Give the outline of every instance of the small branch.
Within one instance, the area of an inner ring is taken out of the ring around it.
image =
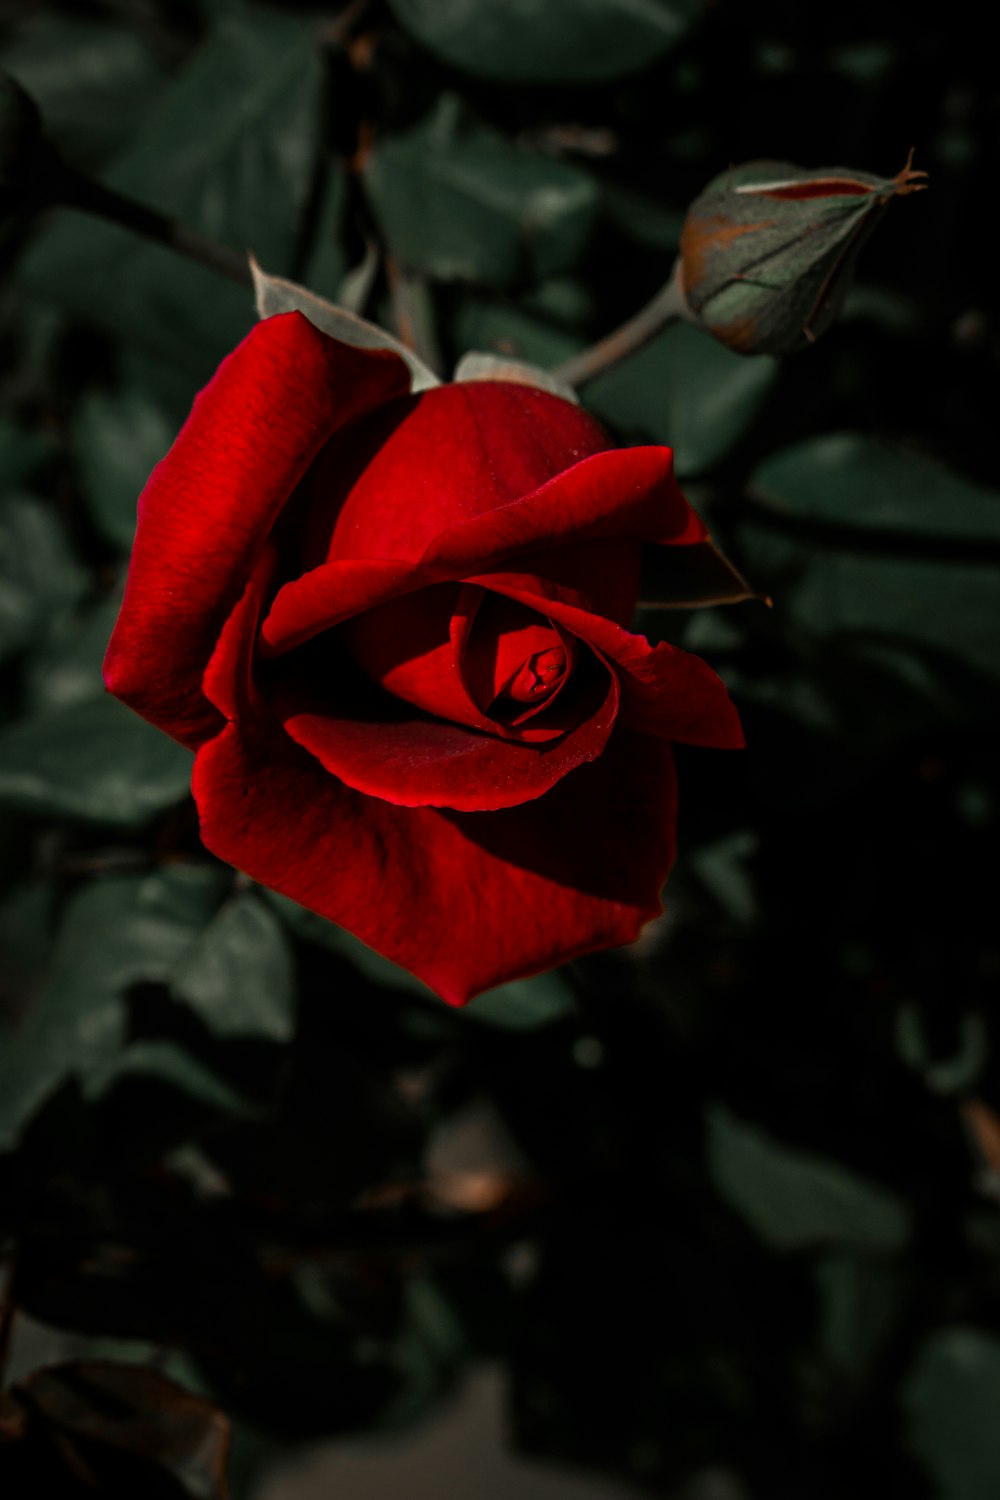
[[[572,386],[578,387],[590,381],[642,347],[663,328],[685,315],[684,299],[679,287],[676,270],[670,279],[640,311],[598,342],[555,367],[552,373]]]
[[[204,233],[101,184],[57,158],[52,164],[49,191],[49,201],[84,211],[118,224],[189,258],[252,291],[253,283],[246,255]]]

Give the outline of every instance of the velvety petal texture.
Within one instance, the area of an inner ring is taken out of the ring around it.
[[[458,1005],[497,983],[542,971],[576,956],[630,941],[661,910],[660,893],[674,856],[675,788],[670,748],[652,737],[617,734],[602,758],[568,776],[539,801],[491,814],[448,814],[429,808],[401,808],[347,788],[283,734],[246,734],[234,723],[198,753],[193,782],[204,842],[217,856],[343,927],[423,980],[449,1003]]]
[[[153,473],[139,503],[138,524],[124,603],[104,664],[108,690],[181,741],[195,746],[220,725],[201,690],[201,678],[224,621],[243,590],[258,553],[301,478],[337,428],[409,388],[407,366],[393,353],[355,349],[323,336],[298,312],[261,321],[223,364],[198,399],[174,446]]]
[[[708,533],[677,487],[668,448],[616,449],[602,427],[571,402],[514,382],[472,381],[410,394],[406,366],[393,354],[346,347],[293,313],[262,321],[220,368],[144,492],[125,602],[105,660],[108,688],[197,753],[192,784],[206,846],[225,861],[346,928],[456,1004],[493,985],[632,938],[660,908],[660,891],[674,856],[673,740],[730,748],[743,743],[738,719],[721,680],[698,658],[631,633],[643,546],[698,549]]]

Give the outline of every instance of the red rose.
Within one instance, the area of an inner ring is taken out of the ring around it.
[[[297,312],[263,320],[220,368],[143,493],[128,586],[104,667],[109,690],[197,752],[192,783],[205,845],[223,859],[344,927],[427,982],[450,1003],[585,952],[629,941],[660,908],[659,892],[672,861],[675,800],[670,740],[728,747],[742,743],[737,716],[718,677],[697,657],[628,632],[637,597],[640,544],[690,545],[707,534],[674,483],[669,448],[613,449],[598,423],[568,401],[522,384],[481,380],[409,394],[406,366],[394,353],[354,348],[323,335]]]

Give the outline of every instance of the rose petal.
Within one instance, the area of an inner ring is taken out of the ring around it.
[[[439,533],[420,558],[426,568],[456,576],[498,566],[508,560],[567,540],[573,542],[604,537],[684,545],[705,540],[706,528],[680,492],[673,477],[672,450],[664,447],[640,447],[599,453],[582,460],[529,493],[474,518],[453,524]]]
[[[744,741],[738,715],[721,680],[700,657],[664,643],[651,645],[644,637],[632,634],[614,622],[583,609],[577,596],[536,577],[512,574],[490,574],[470,579],[472,584],[504,594],[548,615],[601,654],[617,671],[622,689],[621,724],[670,740],[718,748],[742,748]]]
[[[284,585],[277,593],[261,631],[261,647],[263,656],[274,656],[295,648],[325,630],[363,611],[373,609],[402,595],[433,584],[436,579],[408,562],[360,558],[333,561],[317,567]]]
[[[327,771],[357,791],[401,807],[434,806],[469,812],[483,812],[512,807],[539,798],[570,772],[603,754],[617,715],[620,690],[615,676],[593,662],[594,673],[588,683],[581,680],[574,704],[565,703],[562,735],[545,743],[522,743],[428,716],[383,692],[363,691],[351,702],[342,683],[336,704],[325,701],[315,691],[279,689],[274,696],[275,709],[290,737],[312,754]]]
[[[216,855],[345,928],[417,976],[453,1005],[505,980],[529,975],[584,953],[630,941],[660,909],[659,892],[672,862],[675,795],[670,748],[658,739],[616,730],[602,758],[567,777],[542,799],[512,810],[482,815],[399,808],[364,796],[340,784],[283,734],[247,737],[234,724],[198,752],[193,782],[205,843]]]
[[[351,657],[372,681],[392,695],[438,717],[489,732],[492,726],[468,693],[461,669],[465,641],[471,624],[486,594],[451,582],[422,589],[366,611],[345,623],[338,633]]]
[[[612,447],[610,438],[600,425],[579,407],[540,390],[496,381],[442,385],[401,403],[401,414],[387,434],[377,414],[338,439],[320,456],[310,476],[310,564],[338,558],[375,557],[417,560],[445,529],[518,500],[584,458]]]
[[[111,692],[182,742],[195,746],[219,727],[219,715],[202,695],[201,678],[224,621],[240,596],[255,559],[292,491],[336,428],[408,389],[407,367],[391,352],[354,349],[324,336],[297,312],[259,322],[223,364],[197,400],[173,447],[153,473],[140,500],[138,527],[123,607],[105,660],[105,680]]]
[[[242,595],[224,624],[203,676],[202,686],[206,698],[228,719],[242,717],[246,720],[262,711],[261,695],[252,675],[254,648],[263,603],[272,586],[280,561],[277,549],[272,543],[267,543],[256,563]]]

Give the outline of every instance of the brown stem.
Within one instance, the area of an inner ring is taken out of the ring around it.
[[[176,251],[252,291],[253,281],[245,254],[167,215],[109,188],[58,159],[51,166],[50,201],[97,215]]]
[[[686,314],[686,308],[675,270],[670,279],[642,309],[601,340],[555,367],[552,373],[569,384],[579,388],[642,347],[662,329]]]

